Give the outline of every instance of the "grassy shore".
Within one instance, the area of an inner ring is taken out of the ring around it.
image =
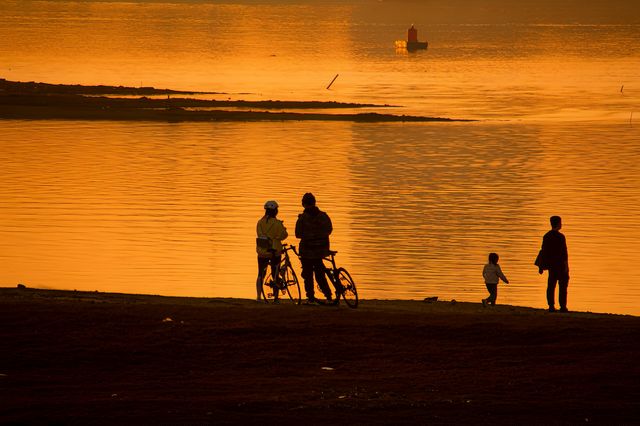
[[[363,300],[357,310],[342,307],[267,305],[244,299],[189,298],[12,288],[0,290],[0,421],[21,423],[138,424],[530,424],[637,424],[640,407],[640,321],[639,317],[585,313],[551,314],[541,310],[509,306],[485,307],[469,303]]]

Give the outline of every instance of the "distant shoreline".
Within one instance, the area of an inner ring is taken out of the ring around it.
[[[14,82],[0,79],[0,119],[33,119],[147,121],[183,122],[224,121],[342,121],[374,123],[379,122],[437,122],[474,121],[470,120],[419,116],[384,114],[372,112],[364,113],[310,113],[283,111],[281,110],[328,109],[391,108],[391,105],[382,105],[313,101],[230,101],[206,100],[171,96],[178,95],[217,94],[215,92],[188,92],[145,87],[59,85],[29,82]],[[210,108],[256,108],[260,110],[235,110]],[[146,97],[167,95],[166,99]],[[142,96],[137,98],[125,98],[116,96]]]

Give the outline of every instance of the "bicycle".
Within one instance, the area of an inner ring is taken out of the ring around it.
[[[268,265],[262,273],[262,297],[265,303],[275,303],[285,296],[289,296],[287,300],[296,304],[300,304],[301,300],[301,294],[299,282],[290,260],[288,252],[291,248],[287,244],[283,244],[283,247],[281,260],[276,269],[275,281]],[[283,297],[274,297],[279,294]]]
[[[336,291],[335,300],[335,304],[339,303],[340,297],[342,297],[348,306],[355,309],[358,305],[358,295],[355,283],[348,271],[343,267],[338,267],[336,264],[335,257],[338,252],[336,251],[329,251],[329,256],[324,257],[323,260],[325,263],[325,272],[329,280],[333,285]],[[299,259],[300,255],[296,250],[295,246],[291,246],[291,249]],[[326,262],[330,263],[330,267],[326,266]],[[318,285],[318,289],[322,292],[322,291]]]

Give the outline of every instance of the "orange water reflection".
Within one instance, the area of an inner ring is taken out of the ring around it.
[[[572,309],[637,313],[639,271],[634,260],[640,252],[640,228],[633,211],[640,201],[636,160],[639,155],[635,131],[617,126],[569,125],[442,124],[434,125],[361,125],[341,123],[165,124],[44,122],[5,122],[5,139],[0,158],[1,191],[0,264],[3,285],[21,282],[31,286],[180,295],[252,297],[255,272],[254,229],[265,199],[278,199],[285,224],[292,232],[302,192],[316,192],[320,207],[329,212],[334,222],[333,247],[339,251],[339,261],[353,272],[364,298],[420,298],[432,295],[476,302],[485,292],[480,273],[488,251],[500,252],[502,267],[512,283],[500,289],[499,302],[544,307],[544,280],[532,265],[550,214],[562,214],[569,245],[572,273],[569,304]],[[595,143],[604,136],[611,139],[605,146]],[[598,148],[586,150],[586,142]],[[617,168],[606,166],[616,160]]]
[[[139,85],[228,92],[223,98],[327,100],[403,105],[390,112],[482,119],[477,123],[440,124],[260,123],[175,124],[149,123],[3,122],[0,156],[0,284],[185,295],[252,297],[255,272],[254,227],[266,199],[278,199],[285,223],[292,232],[303,192],[314,192],[335,223],[333,240],[340,262],[351,270],[364,297],[417,298],[435,295],[478,302],[485,292],[480,273],[488,252],[497,251],[512,285],[500,289],[499,302],[544,307],[544,281],[532,265],[550,214],[563,215],[571,259],[570,309],[638,313],[640,230],[634,211],[639,202],[637,126],[628,120],[639,99],[640,28],[630,20],[638,6],[624,1],[604,10],[594,1],[562,15],[497,6],[458,8],[459,2],[398,7],[399,2],[268,4],[36,2],[5,1],[0,6],[5,25],[0,26],[0,76],[8,79],[91,84]],[[426,52],[397,55],[393,44],[413,21],[430,44]],[[336,73],[340,76],[329,91],[324,89]]]

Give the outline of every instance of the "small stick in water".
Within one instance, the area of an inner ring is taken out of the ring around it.
[[[623,86],[622,84],[620,91],[622,94],[623,92],[624,84]]]
[[[336,74],[336,75],[330,83],[326,88],[328,90],[337,78],[339,75],[340,74]]]

